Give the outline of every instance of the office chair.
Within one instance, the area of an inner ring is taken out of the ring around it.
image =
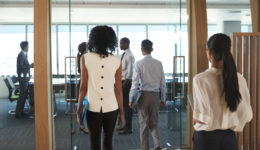
[[[13,101],[15,101],[19,99],[19,93],[20,95],[19,90],[20,89],[16,89],[13,84],[12,86],[8,78],[8,77],[4,79],[4,81],[7,87],[9,92],[8,98],[12,104]],[[12,114],[13,116],[15,114],[15,110],[13,109],[14,110],[10,110],[9,109],[8,114]]]
[[[9,99],[11,103],[19,99],[20,91],[18,87],[15,87],[14,83],[18,82],[17,81],[16,77],[14,76],[10,78],[10,77],[5,78],[4,81],[8,89],[9,93],[8,99]],[[13,115],[15,115],[15,109],[12,109],[8,111],[8,114]],[[25,109],[28,109],[29,107],[29,105],[27,101],[26,100],[26,105]]]

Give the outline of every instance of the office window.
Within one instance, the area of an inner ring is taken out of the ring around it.
[[[119,25],[119,32],[118,36],[119,40],[124,37],[128,37],[130,40],[130,48],[134,55],[136,61],[142,59],[143,57],[141,53],[141,44],[142,40],[146,39],[147,38],[146,27],[145,25]],[[119,54],[121,54],[123,53],[120,49],[119,52]]]
[[[16,75],[16,65],[17,57],[21,50],[20,46],[20,42],[25,40],[25,25],[0,25],[0,32],[1,50],[0,69],[1,70],[0,75]]]
[[[34,29],[33,25],[28,25],[26,26],[27,30],[27,34],[26,32],[27,36],[27,40],[29,43],[28,59],[28,60],[30,64],[34,62]],[[33,77],[34,75],[33,67],[30,72]]]
[[[52,59],[52,74],[58,74],[57,69],[58,71],[58,67],[57,64],[58,66],[57,55],[58,57],[57,52],[57,36],[56,31],[57,31],[56,29],[57,25],[52,25],[51,32],[51,43]]]
[[[28,61],[31,62],[29,63],[34,62],[34,29],[33,25],[29,25],[25,26],[27,27],[27,40],[29,43],[28,59]]]
[[[70,56],[71,56],[70,49],[70,38],[69,29],[69,25],[58,25],[58,52],[59,58],[58,62],[59,66],[59,74],[64,74],[65,72],[65,57]]]
[[[211,25],[208,25],[208,38],[217,33],[217,25],[213,24],[209,24]]]
[[[183,25],[182,24],[181,29],[179,25],[177,25],[177,36],[176,34],[177,38],[177,56],[184,56],[185,58],[185,62],[181,61],[176,61],[180,63],[176,66],[179,66],[179,69],[176,69],[177,72],[175,73],[183,73],[183,64],[181,63],[185,63],[185,73],[188,73],[188,65],[189,67],[188,61],[189,55],[188,55],[189,53],[188,44],[189,46],[188,41],[188,27],[185,23],[185,25]],[[189,80],[188,79],[186,76],[185,81]]]
[[[154,49],[152,53],[153,57],[161,61],[163,65],[164,71],[166,73],[172,73],[173,71],[173,56],[175,56],[177,51],[177,40],[176,27],[173,25],[149,25],[148,28],[148,39],[150,39],[153,43],[153,49]]]
[[[58,28],[58,44],[59,68],[59,74],[64,74],[65,72],[65,67],[64,60],[65,62],[65,57],[73,56],[76,57],[77,55],[78,49],[78,45],[82,42],[87,41],[86,25],[72,25],[71,28],[71,44],[70,42],[69,25],[59,25]]]
[[[87,26],[85,25],[72,25],[71,28],[71,46],[72,56],[77,56],[78,50],[78,45],[83,42],[87,42]]]
[[[242,24],[241,27],[241,32],[252,32],[252,26],[249,24]]]

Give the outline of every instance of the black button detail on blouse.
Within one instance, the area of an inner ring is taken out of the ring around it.
[[[100,88],[103,89],[103,87]]]
[[[100,98],[100,100],[103,100],[103,98]]]
[[[103,77],[105,76],[101,76],[101,79],[105,78]]]
[[[104,68],[104,65],[102,65],[101,68]]]

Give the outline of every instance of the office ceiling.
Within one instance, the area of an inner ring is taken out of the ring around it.
[[[164,24],[179,23],[180,17],[179,0],[71,0],[72,7],[71,16],[73,23],[93,23],[91,24],[99,23],[106,24],[110,23],[115,24],[141,24],[145,23]],[[250,23],[250,13],[249,0],[207,0],[208,16],[208,22],[213,24],[220,20],[241,20],[245,23]],[[0,0],[0,24],[27,23],[33,23],[33,0]],[[52,15],[52,19],[54,23],[68,23],[69,13],[69,6],[68,4],[69,0],[52,0],[53,4]],[[183,3],[182,8],[182,22],[186,24],[187,20],[185,5],[186,0],[182,0]]]
[[[181,1],[179,0],[71,0],[72,3],[106,3],[165,3],[165,2],[167,3],[171,2],[178,3]],[[230,3],[238,4],[241,3],[245,4],[249,4],[249,0],[207,0],[207,3],[221,3],[225,4]],[[34,1],[32,0],[0,0],[1,3],[31,3]],[[53,3],[64,3],[69,2],[69,0],[52,0]],[[185,3],[187,1],[185,0],[180,0]]]

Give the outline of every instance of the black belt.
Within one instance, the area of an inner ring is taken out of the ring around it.
[[[132,79],[127,79],[127,80],[132,81]],[[122,80],[122,82],[125,81],[125,80]]]

